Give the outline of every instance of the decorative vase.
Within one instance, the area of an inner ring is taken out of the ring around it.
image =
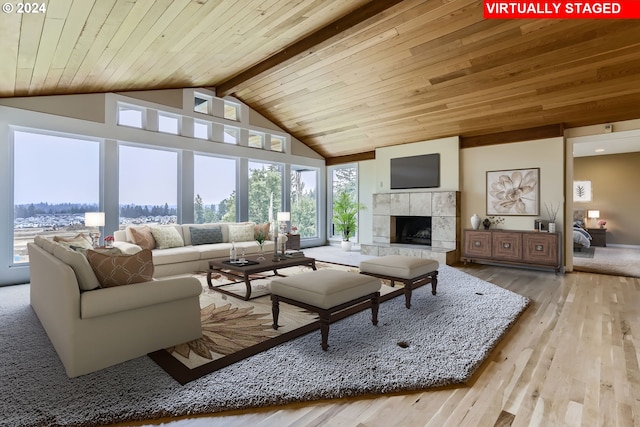
[[[490,228],[491,224],[490,220],[487,218],[486,217],[482,223],[485,230],[488,230]]]
[[[353,243],[350,241],[344,241],[344,239],[341,243],[341,246],[344,251],[351,251]]]
[[[555,222],[550,222],[548,225],[548,231],[551,233],[555,233],[556,231],[556,226]]]
[[[258,243],[259,245],[259,256],[257,259],[258,261],[262,261],[265,260],[264,253],[264,247],[263,249],[264,242],[262,243]]]
[[[473,229],[476,230],[479,228],[481,222],[481,218],[476,214],[473,214],[470,219],[471,223]]]

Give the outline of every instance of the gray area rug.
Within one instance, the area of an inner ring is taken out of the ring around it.
[[[0,353],[2,358],[0,376],[0,426],[83,426],[274,405],[313,400],[412,390],[463,383],[468,380],[528,304],[528,299],[447,266],[440,266],[438,295],[432,297],[429,285],[414,291],[411,310],[404,308],[404,297],[400,296],[380,305],[379,326],[371,326],[369,310],[332,324],[329,338],[330,349],[326,352],[321,350],[318,331],[286,343],[182,386],[177,383],[148,357],[142,357],[98,372],[69,380],[57,356],[28,301],[28,285],[0,288]],[[406,349],[398,343],[407,343]]]

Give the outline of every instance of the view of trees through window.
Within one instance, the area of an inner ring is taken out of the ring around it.
[[[308,169],[292,167],[291,174],[291,225],[298,228],[297,232],[302,238],[309,237],[318,237],[318,231],[317,224],[318,218],[318,208],[317,203],[318,199],[317,190],[317,183],[318,171],[313,169]]]
[[[194,217],[196,223],[228,222],[236,222],[236,160],[204,155],[196,155],[194,161],[194,191],[195,195],[194,206]]]
[[[353,197],[357,197],[357,168],[354,166],[343,166],[341,167],[337,167],[332,170],[331,178],[332,186],[332,200],[335,200],[340,193],[345,191]],[[336,228],[332,222],[331,231],[331,236],[337,236],[334,230]],[[332,213],[329,217],[330,218],[334,217]]]
[[[281,211],[282,189],[282,166],[277,164],[273,164],[253,162],[249,162],[249,168],[248,217],[249,221],[259,223],[272,222],[276,217],[278,211]]]

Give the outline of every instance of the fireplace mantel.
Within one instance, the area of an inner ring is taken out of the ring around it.
[[[453,191],[424,191],[420,192],[384,193],[377,193],[373,195],[373,240],[371,244],[361,244],[363,254],[380,256],[394,254],[414,256],[434,259],[451,264],[457,260],[458,243],[460,239],[460,193]],[[392,216],[430,216],[432,220],[432,236],[431,248],[420,245],[392,244],[390,225]]]

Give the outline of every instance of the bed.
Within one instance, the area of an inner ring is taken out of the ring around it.
[[[581,251],[582,248],[590,248],[592,238],[586,229],[584,220],[586,216],[586,210],[574,210],[573,221],[573,235],[574,251]]]

